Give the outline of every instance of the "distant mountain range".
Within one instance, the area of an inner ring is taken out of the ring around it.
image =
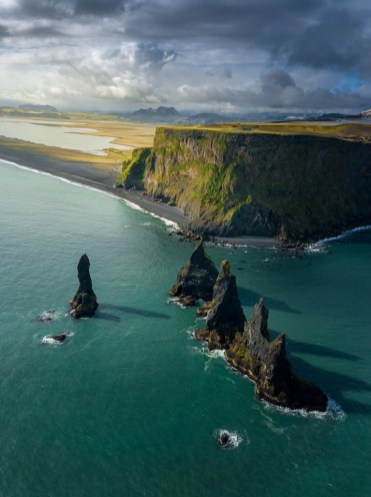
[[[114,112],[104,113],[96,111],[92,113],[83,113],[87,119],[90,115],[99,119],[99,116],[105,115],[107,119],[117,118],[124,121],[157,124],[186,125],[203,125],[219,123],[238,122],[253,122],[308,121],[332,121],[342,119],[371,119],[371,109],[364,111],[357,115],[350,115],[342,113],[308,114],[271,112],[261,113],[237,114],[228,115],[209,112],[193,113],[180,112],[174,107],[159,106],[158,108],[143,108],[130,113],[118,112]],[[6,106],[0,107],[0,116],[5,117],[41,118],[58,119],[70,119],[69,114],[58,111],[55,107],[48,105],[21,104],[16,107]]]
[[[360,119],[364,118],[371,117],[371,110],[365,111],[358,115],[349,115],[341,113],[312,114],[296,114],[274,113],[259,113],[243,115],[229,115],[213,113],[199,113],[190,115],[182,114],[173,107],[161,106],[157,108],[140,109],[131,113],[114,113],[121,119],[134,122],[141,122],[157,124],[201,125],[224,122],[272,121],[316,120],[325,121],[341,119],[352,119],[356,118]]]
[[[131,121],[161,124],[204,124],[222,122],[231,122],[236,121],[236,117],[221,115],[214,113],[201,113],[189,116],[180,113],[173,107],[160,106],[156,109],[151,108],[145,109],[140,109],[132,113],[118,114],[122,119]]]
[[[48,105],[40,105],[28,104],[24,104],[22,105],[18,105],[17,108],[20,109],[31,111],[40,111],[45,112],[43,111],[50,112],[58,112],[58,111],[55,107]]]

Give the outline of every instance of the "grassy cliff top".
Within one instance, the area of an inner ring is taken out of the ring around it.
[[[331,137],[349,140],[371,142],[371,125],[360,123],[348,123],[336,124],[330,122],[326,123],[290,121],[291,122],[263,123],[225,123],[194,126],[164,126],[163,129],[182,130],[193,130],[241,134],[264,134],[287,135],[311,135],[327,137]]]

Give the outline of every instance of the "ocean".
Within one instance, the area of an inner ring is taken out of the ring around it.
[[[297,254],[281,250],[206,246],[206,250],[218,266],[224,258],[230,261],[247,318],[261,295],[270,311],[269,326],[272,338],[282,331],[286,331],[288,357],[296,374],[317,384],[332,399],[327,414],[288,412],[260,402],[254,396],[254,384],[228,367],[221,353],[208,353],[204,345],[192,339],[192,329],[202,325],[192,308],[184,309],[168,303],[167,291],[193,250],[193,242],[181,242],[162,221],[128,206],[118,198],[0,161],[0,497],[235,497],[365,497],[371,494],[371,363],[370,316],[371,232],[367,230],[311,247],[307,252]],[[76,265],[84,252],[90,257],[93,287],[100,304],[95,318],[74,321],[68,316],[69,303],[78,286]],[[222,428],[233,434],[233,445],[221,450],[215,437]],[[71,334],[63,345],[43,344],[43,337],[67,332]],[[36,318],[46,311],[53,311],[55,319],[49,323],[38,322]]]

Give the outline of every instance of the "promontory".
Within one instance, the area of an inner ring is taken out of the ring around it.
[[[190,228],[193,232],[213,236],[251,236],[274,237],[287,244],[313,241],[354,227],[371,224],[371,125],[326,125],[274,124],[265,125],[229,124],[204,127],[157,127],[153,148],[135,149],[132,160],[124,163],[119,179],[127,189],[143,190],[145,195],[179,207],[190,217]]]

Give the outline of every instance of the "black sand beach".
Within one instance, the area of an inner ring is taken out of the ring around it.
[[[127,191],[121,188],[115,188],[115,183],[116,173],[112,171],[107,171],[103,164],[101,169],[98,164],[91,165],[87,163],[63,160],[49,157],[20,150],[15,150],[0,146],[0,159],[6,160],[29,168],[48,173],[54,176],[60,177],[71,181],[107,192],[134,204],[151,214],[177,224],[182,231],[187,231],[190,219],[178,208],[161,202],[156,202],[137,191]],[[214,239],[218,243],[226,243],[238,246],[273,247],[277,246],[276,240],[270,238],[250,237],[235,237],[231,238],[219,237]]]

